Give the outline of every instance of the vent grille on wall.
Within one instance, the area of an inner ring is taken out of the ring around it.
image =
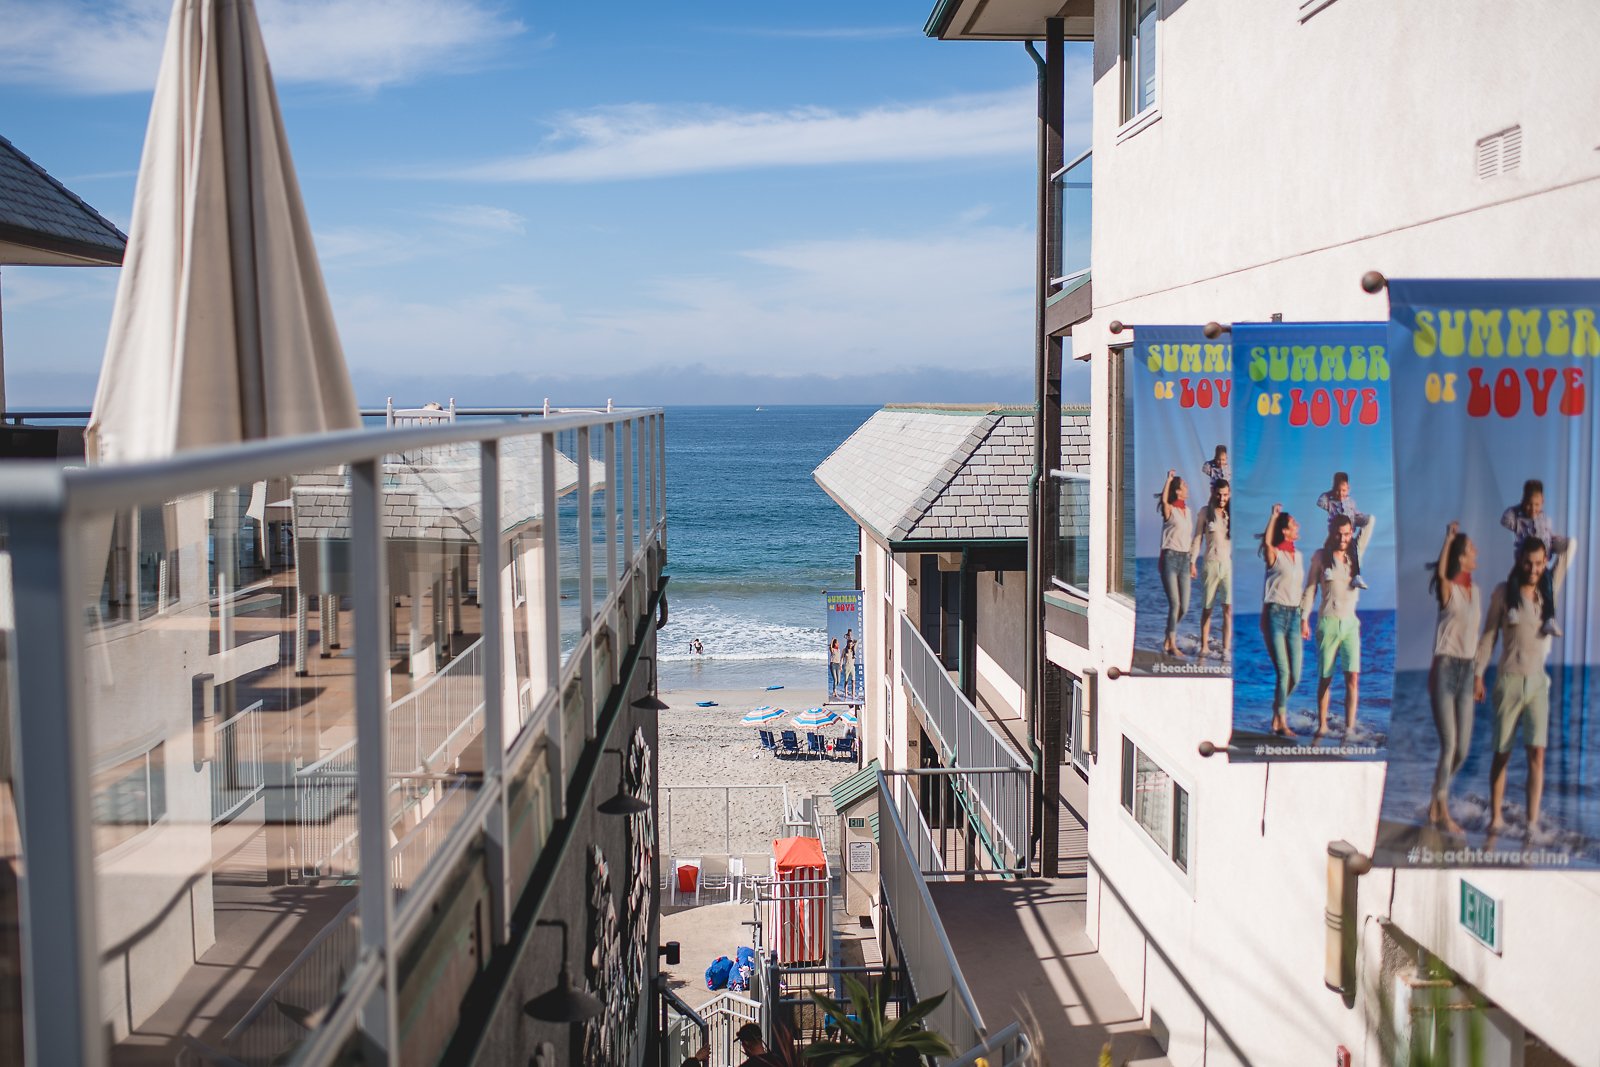
[[[1522,154],[1522,132],[1520,124],[1480,139],[1476,145],[1476,172],[1479,180],[1485,180],[1520,169]]]

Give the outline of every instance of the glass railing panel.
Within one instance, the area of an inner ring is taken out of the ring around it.
[[[1053,179],[1057,213],[1056,256],[1052,271],[1055,279],[1071,278],[1090,269],[1091,261],[1092,174],[1092,155],[1085,154]]]
[[[384,547],[392,610],[388,676],[387,741],[390,852],[389,873],[398,899],[414,886],[457,830],[483,779],[486,690],[484,628],[479,591],[482,540],[481,449],[477,443],[447,445],[386,457],[382,467]]]
[[[1054,572],[1055,583],[1083,596],[1089,585],[1090,506],[1089,483],[1087,477],[1079,475],[1063,475],[1058,471],[1052,481],[1056,489],[1058,525]]]
[[[518,728],[506,730],[506,744],[511,745],[559,684],[557,661],[548,638],[559,621],[559,612],[547,610],[560,593],[545,562],[549,550],[559,551],[559,532],[548,538],[544,520],[545,500],[545,459],[543,441],[538,434],[505,439],[500,446],[501,545],[503,562],[502,593],[511,639],[510,665],[514,690],[506,695],[507,709],[516,709]],[[558,501],[563,487],[575,483],[575,468],[566,458],[558,455],[551,470],[554,493]]]
[[[210,488],[85,517],[74,526],[82,585],[72,592],[83,643],[82,711],[89,751],[90,829],[102,973],[102,1010],[116,1056],[224,1055],[248,1063],[271,1061],[295,1048],[337,994],[357,955],[356,892],[361,874],[355,709],[358,605],[353,602],[349,476],[343,467]]]
[[[21,835],[16,798],[12,719],[15,706],[15,677],[14,644],[15,615],[10,553],[0,550],[0,1063],[23,1063],[23,966],[20,934],[21,926],[20,876],[22,869]],[[0,518],[0,545],[5,544],[5,522]]]

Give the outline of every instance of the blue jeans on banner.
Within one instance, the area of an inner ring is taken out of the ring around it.
[[[1475,665],[1472,659],[1442,655],[1435,655],[1430,680],[1430,693],[1435,724],[1440,743],[1440,752],[1434,784],[1434,797],[1441,805],[1447,802],[1451,781],[1468,757],[1475,715]]]
[[[1160,571],[1163,585],[1169,604],[1165,636],[1168,641],[1174,638],[1179,620],[1187,613],[1192,583],[1191,574],[1193,556],[1189,553],[1163,549],[1160,554]]]
[[[1275,716],[1286,711],[1288,696],[1298,686],[1303,662],[1303,640],[1301,632],[1301,607],[1269,603],[1263,605],[1263,633],[1266,640],[1267,650],[1275,668],[1276,684],[1273,707]]]

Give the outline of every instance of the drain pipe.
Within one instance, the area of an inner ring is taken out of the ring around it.
[[[1028,485],[1029,523],[1029,546],[1026,563],[1026,594],[1028,601],[1025,630],[1026,652],[1025,710],[1028,716],[1034,787],[1033,844],[1039,844],[1045,807],[1041,737],[1041,685],[1042,575],[1039,556],[1042,525],[1041,483],[1048,470],[1044,448],[1043,403],[1046,387],[1045,353],[1040,343],[1043,335],[1042,321],[1036,323],[1034,446],[1033,466]],[[1045,227],[1048,190],[1042,179],[1038,188],[1036,248],[1036,317],[1042,319],[1047,249]],[[1047,64],[1030,40],[1023,45],[1037,68],[1038,167],[1044,167],[1047,117]]]

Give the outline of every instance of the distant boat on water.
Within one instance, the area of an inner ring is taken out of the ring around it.
[[[756,412],[760,412],[764,410],[764,408],[758,405],[755,409]]]

